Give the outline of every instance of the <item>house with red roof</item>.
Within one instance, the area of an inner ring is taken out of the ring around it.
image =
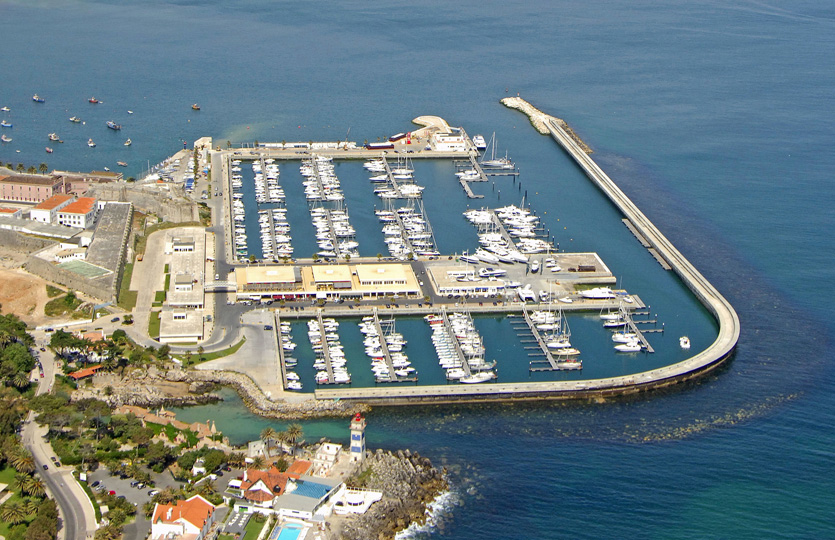
[[[96,372],[102,368],[101,364],[96,365],[84,368],[68,374],[68,378],[69,377],[76,381],[89,377],[93,376]]]
[[[199,495],[196,495],[184,501],[178,500],[171,504],[156,504],[152,515],[150,539],[155,540],[202,540],[209,530],[214,520],[215,506]]]
[[[81,197],[72,202],[58,211],[57,216],[57,222],[62,225],[74,227],[89,228],[94,224],[97,210],[97,202],[95,198],[89,197]]]

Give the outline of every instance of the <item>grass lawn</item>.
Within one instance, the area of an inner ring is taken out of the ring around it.
[[[170,274],[168,273],[165,274],[165,278],[164,291],[166,292],[169,290],[170,286]]]
[[[0,472],[0,483],[8,484],[10,486],[2,493],[6,494],[8,492],[13,493],[12,497],[10,497],[6,504],[12,502],[21,500],[20,494],[11,489],[11,484],[18,472],[13,467],[4,467]],[[7,538],[9,535],[9,531],[12,526],[11,524],[0,521],[0,536]],[[35,517],[32,516],[23,523],[27,523]]]
[[[154,300],[154,304],[158,304],[161,306],[164,302],[166,298],[166,294],[165,291],[156,291],[155,294]]]
[[[134,263],[127,263],[124,267],[122,279],[119,292],[117,305],[121,308],[131,312],[135,306],[138,292],[129,290],[134,266]]]
[[[46,285],[46,291],[49,298],[54,298],[65,293],[65,291],[56,287],[50,285]]]
[[[164,273],[167,274],[169,273],[169,265],[167,262],[164,266]]]
[[[149,319],[149,337],[155,339],[159,339],[160,327],[160,316],[159,312],[151,312]]]
[[[241,540],[256,540],[258,537],[266,522],[258,522],[252,517],[245,528],[245,534]]]
[[[53,299],[49,301],[44,308],[45,315],[51,317],[56,317],[68,314],[74,312],[83,302],[76,297],[73,297],[71,302],[68,302],[67,294]]]
[[[202,354],[202,360],[196,352],[192,353],[191,360],[189,365],[193,365],[223,357],[233,354],[239,350],[246,340],[244,336],[239,342],[228,348],[218,351]],[[171,355],[184,362],[185,366],[185,355]]]

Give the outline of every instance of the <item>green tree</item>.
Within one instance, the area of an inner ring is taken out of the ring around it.
[[[39,171],[43,174],[45,174],[48,170],[48,165],[44,162],[42,162],[39,166]]]
[[[28,173],[30,174],[34,174],[37,172],[37,168],[34,166],[30,166],[27,170]]]
[[[259,455],[252,459],[252,461],[250,465],[250,468],[257,469],[262,469],[265,467],[265,463],[266,463],[263,457]]]
[[[269,459],[270,456],[270,449],[272,445],[276,440],[276,432],[272,427],[267,427],[262,430],[260,434],[260,439],[264,442],[266,450],[266,454]]]
[[[21,389],[28,387],[30,383],[30,380],[27,373],[22,372],[18,372],[14,377],[10,383],[15,387]]]
[[[46,490],[45,483],[40,478],[34,477],[29,477],[24,487],[24,491],[28,494],[32,496],[41,498],[45,496]]]
[[[297,423],[294,423],[289,425],[286,431],[289,439],[289,443],[290,443],[293,450],[293,454],[295,454],[296,445],[303,437],[303,429],[301,425]]]
[[[25,167],[23,163],[18,163],[16,170],[19,172],[23,172],[25,169]]]
[[[10,463],[18,472],[32,474],[35,470],[35,463],[33,457],[29,451],[21,447],[10,459]]]
[[[0,507],[0,520],[12,524],[17,524],[23,522],[27,515],[22,503],[18,501],[11,502],[8,502]]]

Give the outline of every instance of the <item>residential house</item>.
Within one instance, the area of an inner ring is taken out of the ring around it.
[[[155,540],[202,540],[209,530],[214,520],[215,506],[198,494],[184,501],[179,500],[171,504],[155,504],[151,522],[151,532],[150,539]]]

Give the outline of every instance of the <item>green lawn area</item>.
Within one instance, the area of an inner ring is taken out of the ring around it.
[[[56,317],[68,314],[74,312],[83,302],[75,296],[70,303],[66,294],[62,296],[55,298],[47,303],[44,308],[45,315],[52,317]]]
[[[164,266],[164,273],[167,274],[169,273],[169,265],[167,262]]]
[[[197,353],[192,353],[191,360],[188,365],[193,365],[223,357],[236,353],[246,341],[245,337],[229,348],[218,351],[203,354],[201,359]],[[173,356],[185,363],[185,355],[171,355]]]
[[[154,300],[152,304],[155,307],[161,307],[164,302],[166,298],[166,294],[165,291],[156,291],[155,294]]]
[[[167,292],[170,288],[170,274],[168,273],[165,274],[165,278],[164,291]]]
[[[160,316],[159,312],[151,312],[149,319],[149,336],[153,339],[158,339],[160,331]]]
[[[256,540],[258,537],[266,522],[258,522],[252,517],[245,528],[245,534],[241,540]]]
[[[14,493],[13,494],[6,503],[21,500],[20,494],[11,489],[11,484],[18,472],[13,467],[4,467],[0,472],[0,483],[8,484],[9,485],[4,492],[4,496],[8,492]],[[10,524],[0,521],[0,536],[7,537],[9,536],[9,530],[12,526]],[[32,520],[30,518],[25,523]]]
[[[138,293],[137,291],[132,291],[129,289],[131,281],[134,263],[127,263],[124,268],[121,284],[119,292],[117,305],[127,311],[131,311],[135,306]]]
[[[54,298],[65,293],[65,291],[56,287],[50,285],[46,285],[46,291],[49,298]]]

